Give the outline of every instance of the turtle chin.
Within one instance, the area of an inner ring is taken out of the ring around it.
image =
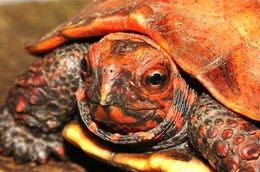
[[[90,110],[91,119],[100,125],[98,126],[105,130],[114,133],[124,134],[125,135],[136,132],[146,132],[158,126],[162,121],[161,117],[158,114],[158,109],[129,109],[125,107],[113,106],[114,105],[108,106],[103,106],[99,104],[89,104]]]

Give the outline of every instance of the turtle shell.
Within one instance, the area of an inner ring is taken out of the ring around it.
[[[225,1],[211,0],[186,0],[182,1],[170,0],[95,0],[92,4],[88,4],[86,8],[76,16],[55,29],[55,30],[27,48],[30,53],[44,53],[66,42],[77,39],[84,39],[89,37],[105,35],[109,33],[122,31],[135,32],[146,35],[153,39],[158,45],[162,47],[183,70],[200,81],[209,91],[214,97],[227,107],[243,115],[255,120],[260,121],[260,27],[260,4],[258,0]]]

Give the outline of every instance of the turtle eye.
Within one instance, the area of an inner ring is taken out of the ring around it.
[[[162,88],[165,84],[167,80],[168,76],[166,71],[162,70],[152,70],[154,71],[150,71],[145,75],[145,79],[144,80],[146,87],[147,85],[149,89],[153,89]]]
[[[163,75],[159,73],[154,73],[150,75],[149,75],[147,79],[147,82],[149,85],[156,86],[160,85],[164,83],[166,79],[165,75]]]

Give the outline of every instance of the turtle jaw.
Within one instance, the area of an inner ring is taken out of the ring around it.
[[[90,109],[90,114],[93,120],[102,125],[104,129],[115,133],[126,134],[127,134],[135,132],[145,132],[150,130],[153,128],[157,127],[162,121],[162,116],[166,116],[165,115],[162,110],[158,109],[147,109],[143,110],[129,109],[123,107],[111,106],[103,106],[99,104],[91,104],[89,105]]]

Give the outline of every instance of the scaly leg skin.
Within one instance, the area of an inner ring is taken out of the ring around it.
[[[236,171],[256,172],[260,171],[260,133],[259,126],[242,118],[233,112],[227,109],[207,95],[203,95],[201,97],[193,108],[191,112],[191,118],[189,126],[189,139],[192,144],[198,151],[202,153],[205,158],[209,160],[210,164],[219,171],[231,172]]]
[[[75,92],[76,92],[78,85],[80,73],[80,61],[86,54],[88,50],[88,44],[72,44],[61,47],[48,54],[42,59],[35,63],[23,74],[15,81],[15,86],[11,88],[5,104],[0,111],[0,153],[6,155],[12,155],[17,162],[35,161],[39,163],[46,163],[52,153],[61,158],[64,156],[63,140],[61,136],[61,131],[67,121],[75,114],[76,104]]]

